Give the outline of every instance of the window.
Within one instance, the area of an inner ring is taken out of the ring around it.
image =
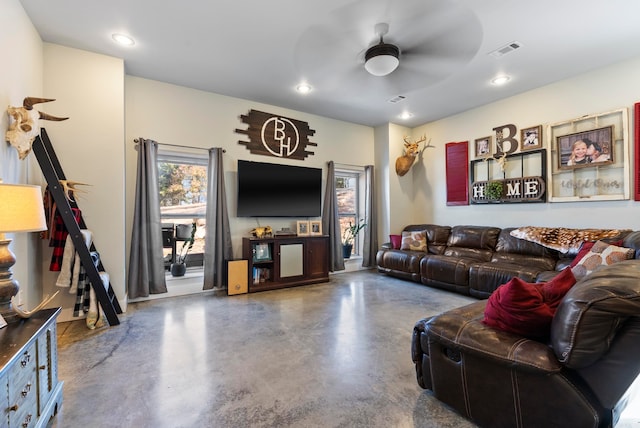
[[[356,224],[361,219],[360,210],[361,203],[359,199],[360,174],[356,172],[336,171],[335,176],[336,184],[336,191],[339,221],[340,221],[341,236],[344,236],[344,231],[352,224]],[[357,235],[353,245],[352,254],[358,254],[360,246],[359,238],[361,234]]]
[[[160,207],[163,229],[168,228],[172,231],[179,224],[191,225],[194,221],[197,226],[194,245],[187,261],[187,265],[202,265],[202,255],[204,251],[204,238],[206,231],[205,217],[206,213],[207,175],[208,158],[194,154],[171,152],[158,153],[158,176]],[[170,261],[173,250],[169,246],[164,252],[165,259]],[[181,242],[177,242],[177,250],[180,250]]]
[[[158,157],[158,173],[161,213],[162,218],[169,216],[175,218],[204,218],[206,210],[207,160],[208,159],[187,155],[164,154],[160,153]]]

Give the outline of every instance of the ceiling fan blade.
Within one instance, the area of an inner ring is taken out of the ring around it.
[[[400,2],[389,0],[357,0],[335,9],[301,34],[295,46],[294,59],[298,72],[318,90],[316,96],[326,97],[336,95],[351,96],[378,100],[385,102],[398,95],[431,85],[449,76],[473,58],[479,48],[482,38],[482,29],[476,16],[470,9],[449,0],[404,0]],[[364,55],[367,49],[378,42],[380,35],[376,35],[374,29],[377,23],[387,23],[389,27],[388,33],[384,35],[384,42],[397,45],[400,50],[400,65],[394,72],[386,76],[371,76],[364,68]]]

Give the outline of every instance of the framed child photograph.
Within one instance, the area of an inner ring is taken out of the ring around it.
[[[310,234],[309,229],[309,221],[297,221],[297,235],[300,236],[307,236]]]
[[[322,235],[322,223],[319,219],[318,221],[310,221],[310,235]]]
[[[610,164],[614,162],[613,126],[606,127],[556,137],[557,143],[559,169],[570,169],[586,167],[592,167]]]
[[[521,129],[521,151],[537,149],[542,147],[542,125]]]
[[[268,243],[257,243],[255,246],[254,261],[271,261],[271,254],[270,247]]]
[[[492,136],[480,138],[475,140],[475,157],[489,157],[491,154],[491,150]]]

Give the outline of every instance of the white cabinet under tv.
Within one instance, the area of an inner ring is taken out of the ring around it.
[[[248,260],[249,292],[255,292],[302,285],[324,282],[329,280],[328,268],[329,264],[329,236],[315,236],[305,237],[297,236],[295,237],[276,237],[263,239],[253,238],[243,238],[243,259]]]

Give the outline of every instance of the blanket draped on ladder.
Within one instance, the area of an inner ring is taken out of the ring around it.
[[[69,294],[76,294],[76,300],[74,306],[73,316],[80,316],[80,310],[86,315],[86,323],[88,328],[92,329],[106,325],[106,318],[98,302],[94,291],[86,274],[85,268],[82,265],[80,258],[76,251],[71,237],[67,236],[64,248],[60,272],[55,286],[68,289]],[[88,249],[92,242],[92,235],[91,231],[84,229],[81,232]],[[109,283],[109,277],[107,273],[103,272],[99,272],[100,278],[106,289]],[[97,265],[99,261],[99,254],[95,251],[90,253],[93,261]]]

